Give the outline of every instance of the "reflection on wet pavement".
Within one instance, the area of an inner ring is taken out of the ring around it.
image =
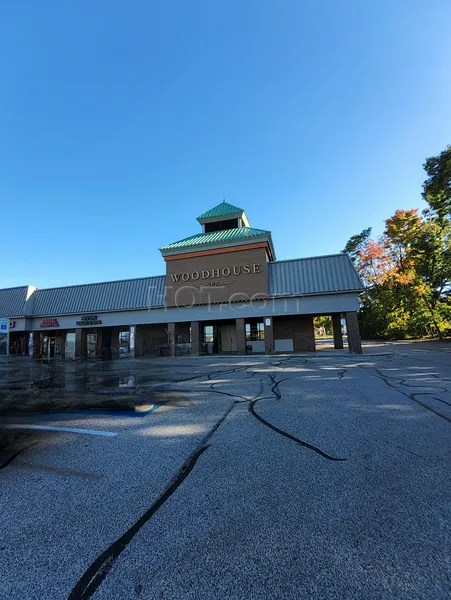
[[[103,407],[128,408],[144,404],[148,405],[153,381],[146,371],[140,376],[130,372],[130,362],[126,365],[118,361],[104,363],[77,363],[61,361],[33,361],[26,358],[0,362],[0,411],[4,413],[12,411],[17,412],[25,411],[65,409],[85,407]]]
[[[58,359],[43,361],[33,360],[27,357],[11,357],[0,362],[0,414],[23,412],[36,412],[86,409],[133,409],[141,407],[140,412],[148,410],[150,405],[179,401],[176,397],[166,398],[171,382],[189,381],[230,367],[227,360],[209,359],[197,360],[181,358],[174,359],[166,358],[133,359],[110,361],[73,361]],[[251,365],[260,362],[260,358],[245,359],[246,364]]]

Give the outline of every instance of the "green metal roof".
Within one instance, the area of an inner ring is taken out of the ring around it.
[[[197,218],[197,220],[206,219],[228,215],[230,215],[244,212],[244,209],[239,208],[224,201],[219,204],[213,208],[204,213]]]
[[[270,232],[248,227],[241,227],[239,228],[224,230],[208,233],[203,233],[197,234],[176,242],[167,245],[160,248],[160,251],[183,249],[194,246],[201,246],[214,244],[262,236],[266,236],[270,235]]]

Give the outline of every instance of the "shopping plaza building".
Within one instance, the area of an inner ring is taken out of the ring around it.
[[[256,353],[263,354],[308,352],[315,351],[314,316],[332,316],[335,348],[343,348],[342,321],[346,323],[349,352],[362,353],[357,319],[358,297],[363,285],[348,255],[343,253],[326,256],[277,261],[270,231],[252,228],[244,211],[224,201],[197,218],[201,231],[184,239],[159,248],[166,264],[166,275],[48,289],[26,286],[0,290],[0,316],[9,318],[9,354],[28,355],[40,358],[113,358],[167,355],[236,354]]]

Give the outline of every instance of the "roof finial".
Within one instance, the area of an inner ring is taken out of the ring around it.
[[[227,202],[226,201],[225,197],[223,195],[223,203]]]

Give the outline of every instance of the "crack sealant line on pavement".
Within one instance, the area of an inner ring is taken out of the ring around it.
[[[296,437],[282,430],[269,422],[256,412],[254,407],[257,402],[267,399],[271,399],[270,397],[257,398],[252,399],[249,403],[248,411],[260,422],[267,427],[279,434],[293,441],[299,445],[313,451],[328,460],[340,462],[349,460],[346,458],[339,458],[329,455],[313,445],[303,441]],[[282,379],[278,381],[275,381],[275,376],[269,374],[272,384],[271,391],[273,395],[272,398],[281,399],[281,393],[278,387],[282,382],[291,378]]]
[[[11,463],[23,452],[28,448],[22,448],[11,456],[3,463],[0,466],[0,470],[5,468],[6,467]]]
[[[408,399],[416,403],[420,406],[429,411],[433,413],[437,416],[443,419],[449,423],[451,423],[451,418],[443,414],[419,400],[416,396],[421,395],[432,396],[433,392],[423,392],[411,393],[409,394],[403,391],[389,381],[390,377],[383,374],[377,367],[373,369],[377,372],[376,377],[384,381],[384,383],[398,392]],[[422,385],[415,386],[411,385],[405,387],[409,387],[413,388],[416,387],[423,388],[428,386]],[[404,385],[402,382],[398,385]],[[444,390],[448,391],[445,387]]]
[[[436,400],[451,407],[451,403],[448,402],[439,398],[435,397],[432,397]]]
[[[201,455],[209,448],[208,441],[222,424],[233,409],[233,403],[202,440],[195,452],[184,462],[181,468],[166,489],[144,514],[121,536],[93,561],[78,581],[68,596],[68,600],[87,600],[92,597],[105,579],[122,552],[140,530],[154,515],[172,495],[183,482],[193,469]]]

